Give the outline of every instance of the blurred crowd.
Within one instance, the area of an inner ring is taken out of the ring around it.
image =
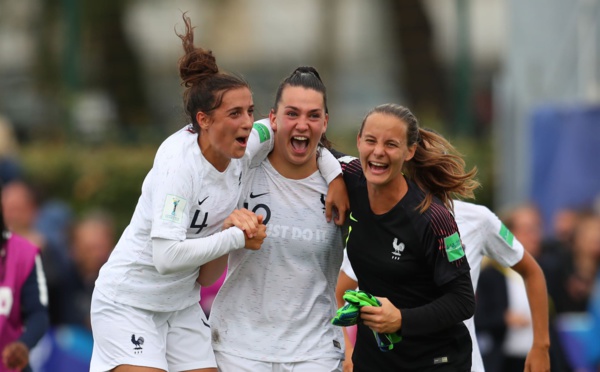
[[[83,215],[76,215],[66,201],[56,200],[46,195],[42,198],[35,185],[26,180],[18,158],[18,145],[8,123],[0,118],[0,179],[3,183],[2,204],[5,221],[10,230],[28,239],[40,248],[49,294],[49,312],[54,340],[42,340],[37,348],[51,348],[66,327],[73,334],[82,335],[91,354],[90,302],[95,280],[101,267],[108,258],[116,242],[116,233],[112,215],[105,211],[89,211]],[[544,236],[542,215],[534,204],[521,204],[497,213],[529,253],[534,256],[545,273],[550,301],[551,329],[551,355],[553,371],[598,371],[600,367],[600,350],[594,350],[593,345],[600,345],[600,212],[591,205],[586,208],[566,208],[555,214],[552,234]],[[475,317],[482,354],[488,371],[496,371],[499,359],[510,365],[511,359],[524,359],[532,343],[531,320],[522,278],[488,261],[483,269],[479,283],[481,288],[495,287],[501,304],[496,315],[476,313]],[[207,314],[221,279],[214,287],[203,289],[203,308]],[[46,349],[37,360],[33,352],[32,365],[38,365],[38,370],[52,371],[43,367],[49,357]],[[82,357],[83,365],[90,361]]]

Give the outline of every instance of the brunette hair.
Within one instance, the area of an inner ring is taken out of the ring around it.
[[[302,66],[297,68],[286,78],[279,84],[276,94],[274,104],[272,108],[275,112],[281,99],[283,91],[287,86],[297,87],[301,87],[314,90],[322,94],[325,111],[328,115],[327,98],[326,88],[319,74],[315,68],[310,66]],[[331,149],[331,143],[326,137],[325,133],[323,133],[320,140],[320,145],[328,149]]]
[[[179,74],[182,80],[181,85],[186,88],[183,94],[183,99],[185,111],[190,118],[194,132],[200,133],[200,128],[196,118],[197,112],[203,112],[210,117],[213,111],[221,105],[223,96],[229,90],[246,87],[250,89],[249,84],[243,79],[220,71],[212,51],[194,46],[194,36],[190,18],[184,13],[182,17],[184,21],[186,30],[184,34],[175,33],[181,39],[185,54],[178,60]]]
[[[415,153],[412,159],[404,163],[403,173],[410,179],[425,193],[425,198],[418,206],[421,213],[425,212],[430,206],[434,196],[440,199],[447,208],[453,210],[452,200],[457,197],[464,199],[474,198],[474,190],[480,186],[479,182],[475,179],[477,172],[476,166],[468,172],[465,168],[465,162],[461,154],[445,139],[440,135],[430,130],[420,128],[417,119],[409,109],[403,106],[395,104],[385,104],[374,107],[365,117],[358,132],[361,137],[367,117],[375,113],[379,113],[394,116],[407,124],[407,147],[417,144]]]

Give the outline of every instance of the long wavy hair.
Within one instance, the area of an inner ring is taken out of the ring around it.
[[[397,104],[388,103],[375,107],[365,116],[358,134],[361,136],[367,118],[374,113],[379,113],[394,116],[407,124],[407,146],[417,145],[415,153],[412,159],[404,163],[403,170],[404,174],[410,179],[425,193],[425,197],[418,207],[421,213],[425,212],[430,206],[434,197],[438,197],[448,209],[453,210],[453,198],[470,199],[474,198],[474,191],[481,185],[475,178],[477,171],[476,166],[467,172],[466,165],[462,155],[445,139],[440,135],[430,130],[426,130],[419,127],[418,120],[408,108]]]

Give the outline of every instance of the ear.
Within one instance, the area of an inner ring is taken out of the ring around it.
[[[361,139],[361,137],[360,132],[358,135],[357,133],[357,137],[356,141],[357,147],[359,147]]]
[[[207,130],[209,126],[209,117],[204,112],[200,111],[196,113],[196,120],[200,128],[200,129]]]
[[[272,108],[269,114],[270,124],[273,131],[274,132],[278,131],[277,130],[276,118],[277,116],[274,110]]]
[[[411,146],[408,147],[408,153],[404,161],[406,162],[412,159],[414,156],[416,152],[418,145],[416,143]]]
[[[328,120],[329,118],[328,114],[325,114],[324,126],[323,127],[322,133],[325,133],[327,129]]]

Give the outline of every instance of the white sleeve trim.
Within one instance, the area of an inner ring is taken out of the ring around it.
[[[339,161],[335,157],[329,150],[325,148],[320,148],[320,155],[317,160],[319,170],[321,174],[328,184],[332,181],[337,177],[342,174],[342,169]]]
[[[188,239],[181,241],[159,238],[152,238],[153,256],[153,262],[158,272],[163,275],[171,274],[176,272],[199,267],[204,264],[224,255],[236,249],[245,247],[244,231],[236,227],[232,227],[225,230],[206,237],[194,239]]]
[[[43,265],[42,260],[39,254],[35,256],[35,268],[36,272],[40,303],[45,306],[48,306],[48,293],[46,277],[43,269]]]

